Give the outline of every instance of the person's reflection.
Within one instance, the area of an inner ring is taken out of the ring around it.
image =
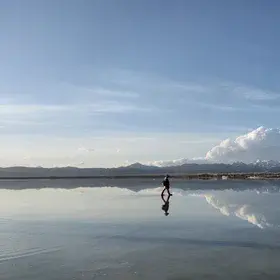
[[[164,203],[162,206],[162,210],[165,212],[165,216],[167,216],[170,214],[168,213],[169,207],[169,203],[170,195],[168,195],[167,200],[165,200],[163,195],[161,195],[161,197]]]

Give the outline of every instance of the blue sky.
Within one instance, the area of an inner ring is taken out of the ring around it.
[[[278,127],[280,101],[279,88],[280,59],[278,52],[280,46],[279,31],[280,19],[278,15],[280,4],[276,1],[218,1],[116,0],[96,1],[48,0],[4,1],[0,1],[0,40],[0,127],[1,141],[0,154],[2,165],[18,164],[52,166],[68,165],[85,166],[115,166],[127,162],[196,157],[204,156],[209,149],[225,138],[242,134],[261,125],[268,127]]]

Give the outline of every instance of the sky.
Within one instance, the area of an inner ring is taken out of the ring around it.
[[[44,0],[1,0],[0,5],[0,150],[1,166],[19,165],[36,166],[48,166],[111,167],[138,161],[143,162],[184,158],[204,157],[206,153],[226,138],[242,135],[260,127],[277,128],[280,115],[279,73],[280,67],[279,1],[246,1],[168,0]]]

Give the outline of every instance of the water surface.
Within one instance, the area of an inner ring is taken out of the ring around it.
[[[162,209],[163,202],[160,196],[161,189],[160,183],[153,179],[112,181],[92,180],[40,180],[0,181],[0,192],[0,279],[169,279],[279,279],[280,273],[279,263],[280,251],[279,233],[280,219],[279,205],[280,199],[278,181],[263,181],[172,181],[172,191],[174,195],[169,200],[169,213],[167,217]]]

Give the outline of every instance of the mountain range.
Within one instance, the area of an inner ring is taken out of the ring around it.
[[[54,168],[32,167],[24,167],[20,166],[0,168],[0,178],[32,178],[37,177],[41,178],[64,177],[84,177],[115,176],[135,176],[154,175],[175,174],[177,175],[203,173],[235,173],[270,172],[275,173],[280,172],[280,162],[270,160],[272,161],[257,161],[253,163],[246,164],[241,162],[235,162],[231,164],[217,163],[205,163],[201,164],[189,163],[176,166],[158,167],[159,166],[144,165],[140,163],[136,163],[126,166],[114,168],[84,168],[68,167]]]
[[[108,177],[119,176],[139,176],[152,175],[161,176],[165,174],[173,174],[180,175],[208,173],[264,173],[262,172],[280,173],[280,129],[276,129],[260,127],[250,132],[239,136],[234,139],[225,139],[219,144],[208,151],[204,157],[189,159],[184,158],[168,161],[156,161],[148,164],[144,164],[137,162],[130,165],[112,168],[95,168],[61,167],[49,168],[16,166],[12,167],[0,168],[0,178],[52,178],[75,177],[95,177],[104,176]]]

